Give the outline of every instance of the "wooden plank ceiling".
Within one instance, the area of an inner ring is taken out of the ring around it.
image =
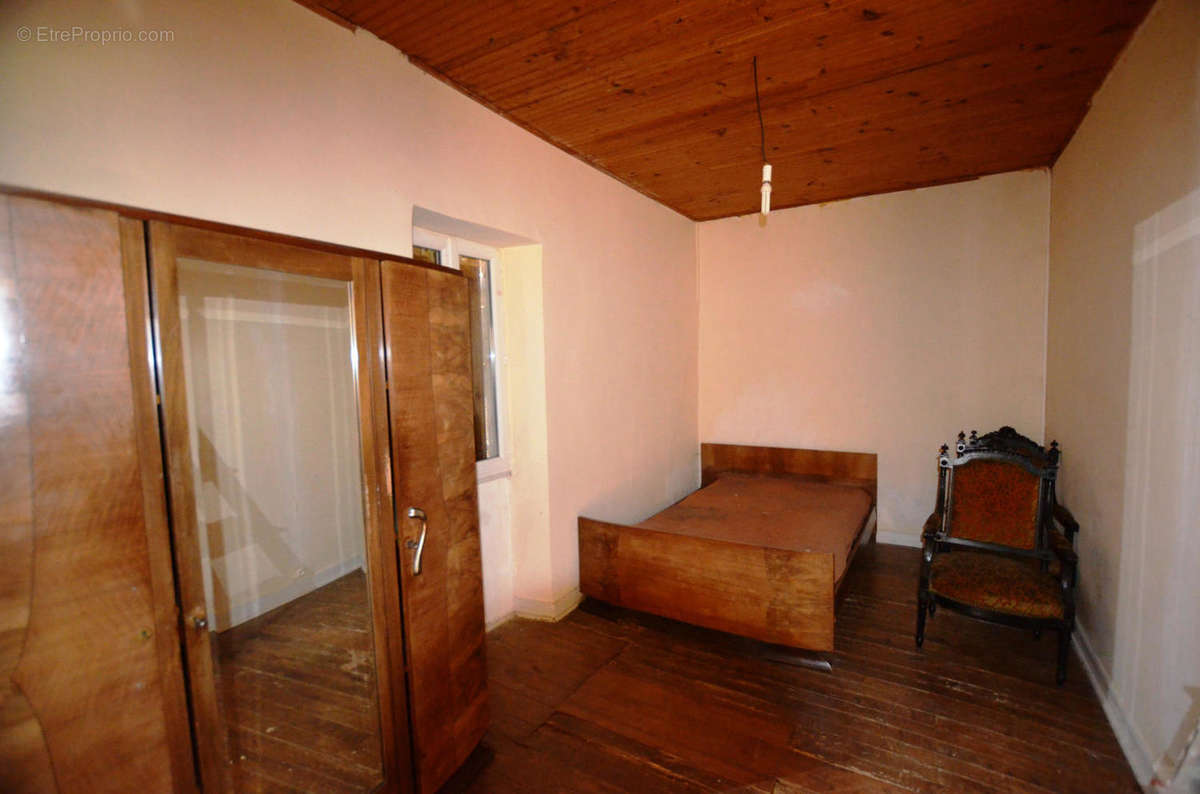
[[[778,208],[963,180],[991,173],[1051,165],[1066,144],[1116,57],[1152,4],[1152,0],[834,0],[826,2],[735,2],[728,0],[660,0],[589,2],[468,0],[387,2],[376,0],[303,0],[396,46],[416,64],[524,127],[695,221],[756,212],[762,160],[751,62],[757,55],[768,159],[774,166],[774,206]]]

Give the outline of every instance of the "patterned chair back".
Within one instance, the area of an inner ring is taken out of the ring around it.
[[[978,438],[973,431],[969,440],[960,433],[954,456],[943,446],[939,459],[939,505],[943,518],[939,540],[946,542],[965,541],[971,545],[1000,546],[1036,554],[1048,547],[1044,529],[1050,520],[1059,455],[1056,443],[1047,451],[1009,427]]]

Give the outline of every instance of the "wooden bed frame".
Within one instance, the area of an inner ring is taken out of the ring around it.
[[[874,540],[877,493],[877,458],[876,454],[715,444],[701,445],[703,488],[725,473],[762,474],[862,487],[871,494],[870,508],[850,550],[841,579],[835,581],[832,552],[800,552],[657,531],[579,517],[580,588],[584,594],[601,601],[763,641],[812,650],[833,650],[835,596],[859,547]]]

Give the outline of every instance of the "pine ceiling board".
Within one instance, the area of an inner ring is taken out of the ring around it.
[[[1055,103],[1086,101],[1089,89],[1103,74],[1103,65],[1085,51],[1045,64],[1017,50],[969,56],[875,82],[855,85],[813,97],[799,90],[774,94],[770,112],[764,111],[769,158],[791,149],[800,135],[826,139],[841,125],[868,130],[886,127],[902,130],[952,117],[970,125],[980,113],[1009,110],[1014,105],[1045,103],[1050,96]],[[707,108],[704,115],[665,117],[585,139],[562,136],[602,160],[617,162],[632,152],[646,154],[702,143],[711,155],[725,159],[736,158],[740,151],[752,160],[759,158],[759,130],[752,97]],[[752,136],[753,149],[747,152],[736,144]],[[711,145],[717,139],[722,139],[719,147]]]
[[[629,125],[619,125],[620,119],[636,119],[639,124],[653,124],[666,116],[678,114],[678,107],[695,113],[732,100],[753,101],[753,83],[748,54],[733,61],[702,56],[694,58],[668,78],[634,80],[620,73],[610,79],[626,87],[627,95],[611,87],[576,87],[551,101],[542,101],[517,109],[524,119],[536,127],[555,115],[561,119],[556,126],[560,136],[573,139],[572,129],[591,129],[598,136]],[[766,116],[775,117],[780,95],[816,95],[875,80],[900,72],[907,72],[989,50],[1008,49],[1026,61],[1044,64],[1067,60],[1081,60],[1078,53],[1050,54],[1049,50],[1035,50],[1042,37],[1035,35],[1025,35],[1017,45],[1009,41],[974,40],[968,50],[960,39],[947,46],[910,45],[901,37],[889,37],[875,51],[885,53],[902,44],[906,52],[869,62],[840,55],[827,68],[822,61],[803,62],[793,57],[794,73],[780,72],[786,53],[760,52],[759,61]],[[1095,54],[1104,65],[1112,61],[1107,47],[1083,46],[1084,54]],[[998,70],[991,79],[1004,79]],[[870,50],[865,41],[859,50]],[[588,143],[580,139],[575,145],[584,146]]]
[[[868,79],[968,52],[987,43],[962,41],[977,33],[969,24],[979,18],[972,8],[983,0],[945,2],[942,25],[930,43],[923,40],[929,28],[916,15],[898,21],[916,30],[913,36],[905,36],[903,27],[890,21],[888,15],[867,19],[869,2],[857,2],[836,13],[775,16],[770,23],[733,28],[732,24],[745,15],[743,9],[731,4],[739,13],[728,12],[711,19],[718,30],[733,30],[713,37],[710,30],[687,29],[691,36],[672,31],[670,36],[656,35],[652,40],[597,65],[593,72],[601,71],[603,76],[630,84],[636,97],[658,92],[665,85],[683,80],[709,90],[720,82],[739,95],[754,95],[750,58],[758,54],[763,90],[785,88],[797,82],[816,83],[813,90],[823,90],[820,81]],[[550,81],[542,71],[530,70],[531,93],[527,102],[514,105],[512,96],[500,95],[498,104],[511,111],[525,112],[531,104],[550,99],[557,105],[581,94],[586,97],[591,83],[557,71]],[[948,39],[957,52],[941,52],[939,39]],[[837,67],[822,74],[821,70],[832,63]]]
[[[1072,119],[1071,99],[1078,96],[1078,86],[1091,84],[1099,72],[1083,72],[1070,75],[1057,88],[1030,93],[1024,83],[975,96],[951,96],[922,107],[916,103],[929,101],[921,96],[885,94],[881,98],[897,107],[880,107],[865,115],[839,111],[842,103],[854,110],[872,104],[851,94],[841,102],[833,96],[807,116],[812,122],[785,128],[778,126],[768,132],[769,158],[777,165],[776,190],[784,190],[797,173],[786,174],[777,167],[792,156],[817,151],[833,156],[845,144],[866,140],[887,156],[889,149],[910,138],[932,146],[956,144],[963,140],[963,133],[987,124],[997,138],[986,148],[993,149],[1014,129],[1023,128],[1027,133],[1039,131],[1045,116],[1053,116],[1050,132],[1061,138],[1060,130],[1071,125],[1062,118]],[[624,147],[614,145],[604,158],[612,169],[626,179],[648,182],[655,171],[661,175],[659,189],[664,190],[675,181],[687,182],[688,165],[708,168],[727,165],[743,170],[756,181],[759,147],[757,125],[743,124],[715,129],[698,127],[660,138],[630,137]],[[643,162],[647,169],[633,173],[630,165]],[[720,150],[712,145],[712,140],[720,140]],[[921,113],[912,113],[912,107],[921,107]]]
[[[803,164],[782,163],[777,167],[785,174],[796,173],[799,168],[808,173],[818,173],[819,168],[838,168],[837,173],[809,178],[814,184],[792,189],[781,196],[773,195],[773,206],[779,209],[815,204],[858,196],[958,182],[989,174],[1018,170],[1023,166],[1009,157],[995,156],[977,165],[979,173],[967,177],[961,176],[961,167],[954,160],[936,156],[935,152],[917,152],[915,146],[895,148],[891,159],[871,158],[870,153],[859,159],[854,152],[846,152],[847,165],[824,166],[812,165],[814,158],[807,158],[808,168]],[[745,190],[757,191],[757,178],[735,175],[742,183],[705,193],[705,207],[694,214],[697,221],[729,217],[728,206],[743,203]],[[875,176],[872,193],[863,194],[854,173],[863,168],[869,168]],[[921,179],[913,179],[908,176],[914,163],[921,166]],[[1054,151],[1056,140],[1043,141],[1046,153]],[[713,175],[713,182],[724,182],[717,173]]]
[[[816,148],[807,148],[777,159],[774,166],[783,178],[776,192],[782,202],[793,191],[802,190],[808,181],[835,176],[853,178],[858,167],[868,167],[878,176],[881,168],[904,173],[910,158],[925,161],[969,158],[985,165],[1002,158],[1007,162],[1018,156],[991,145],[998,132],[1007,128],[1007,120],[997,117],[983,119],[963,132],[954,122],[926,127],[911,135],[880,132],[839,140],[832,145]],[[700,165],[710,181],[710,190],[717,192],[721,185],[742,183],[757,187],[759,175],[735,164]],[[687,190],[690,182],[682,168],[664,174],[656,183],[666,193]],[[1053,152],[1057,133],[1030,131],[1030,146],[1045,154]],[[660,158],[650,157],[643,162],[631,161],[622,164],[632,169],[659,167]],[[1060,111],[1057,120],[1061,122],[1071,118],[1066,111]],[[918,183],[925,177],[922,173],[911,181]],[[886,144],[878,139],[888,137]],[[960,133],[950,137],[951,131]]]
[[[1021,160],[1003,151],[989,151],[986,145],[994,133],[989,129],[983,128],[966,135],[960,145],[935,147],[920,143],[919,139],[895,141],[886,156],[880,156],[877,146],[866,141],[847,144],[834,153],[810,152],[778,162],[774,167],[786,180],[786,188],[780,188],[773,197],[776,206],[793,206],[843,198],[857,190],[857,173],[865,168],[871,171],[878,186],[875,192],[918,186],[925,183],[960,177],[965,151],[982,174],[1022,168]],[[705,205],[709,210],[696,214],[710,215],[714,206],[724,211],[728,205],[744,201],[744,191],[758,189],[758,177],[752,172],[727,166],[703,169],[706,179]],[[1044,135],[1030,139],[1031,148],[1049,155],[1057,144],[1057,137]],[[688,190],[690,185],[672,181],[655,183],[668,196]],[[912,178],[909,168],[914,161],[922,166],[920,179]],[[978,150],[988,152],[987,157],[978,157]]]
[[[869,168],[882,186],[917,186],[927,179],[939,179],[957,174],[968,154],[982,171],[994,172],[999,164],[1007,164],[1012,171],[1021,167],[1019,159],[1003,151],[990,151],[986,157],[979,157],[977,149],[988,151],[985,145],[995,133],[985,125],[965,136],[960,144],[937,147],[921,143],[919,138],[893,141],[887,154],[880,155],[878,145],[870,141],[852,142],[840,147],[834,152],[811,151],[779,161],[774,166],[786,180],[786,187],[779,189],[773,197],[778,206],[833,200],[852,190],[858,169]],[[736,200],[743,200],[742,191],[758,189],[758,175],[732,166],[718,166],[704,169],[707,184],[706,197],[720,198],[719,206]],[[1046,154],[1053,152],[1057,138],[1044,134],[1030,139],[1031,147]],[[686,191],[690,184],[669,178],[654,183],[668,195]],[[919,179],[912,178],[907,169],[912,162],[920,162],[925,170],[935,165],[940,171],[950,172],[934,174],[923,170]]]
[[[876,192],[961,180],[964,163],[970,163],[979,175],[1027,167],[1024,151],[1015,155],[995,146],[997,134],[1008,130],[1013,122],[1022,123],[1057,114],[1053,125],[1031,125],[1024,149],[1049,160],[1060,145],[1056,128],[1072,123],[1072,115],[1054,93],[1036,101],[977,115],[966,130],[949,115],[935,123],[933,116],[925,117],[931,122],[906,134],[881,128],[859,134],[857,123],[832,128],[827,144],[784,147],[793,153],[773,159],[776,177],[773,201],[778,208],[833,200],[860,194],[856,186],[857,174],[864,170],[872,173]],[[744,164],[699,163],[706,185],[704,210],[696,210],[696,217],[720,217],[729,213],[728,207],[744,204],[746,192],[758,187],[757,160]],[[693,188],[684,165],[696,151],[660,154],[613,164],[616,171],[629,182],[650,181],[647,177],[657,169],[663,177],[652,182],[667,202],[688,194]],[[913,165],[919,166],[919,178],[912,178]]]
[[[1115,59],[1152,4],[1152,0],[827,0],[782,3],[776,0],[607,0],[596,2],[549,0],[314,0],[338,16],[375,33],[407,54],[413,62],[554,144],[689,217],[708,219],[757,210],[761,155],[750,58],[757,55],[769,160],[775,165],[774,205],[789,206],[973,178],[986,173],[1050,165],[1063,149]]]
[[[868,79],[1019,40],[1035,47],[1074,20],[1053,12],[1057,6],[1050,4],[1035,14],[1006,12],[982,19],[982,10],[995,6],[994,0],[942,3],[937,8],[940,24],[932,30],[925,16],[913,14],[893,20],[888,13],[867,21],[865,2],[859,14],[829,14],[818,29],[808,17],[753,27],[755,34],[734,42],[724,35],[710,41],[712,48],[702,48],[690,37],[656,35],[652,46],[638,46],[631,55],[600,62],[581,79],[578,64],[589,62],[589,53],[581,52],[561,63],[526,65],[523,72],[542,94],[530,102],[549,100],[554,109],[575,114],[588,108],[566,103],[587,101],[604,77],[627,82],[634,96],[658,93],[665,80],[685,80],[706,89],[720,81],[739,93],[753,92],[749,60],[752,55],[759,54],[764,89],[780,89],[800,80],[817,92],[839,87],[839,83]],[[507,112],[529,112],[529,103],[515,105],[506,90],[511,79],[494,76],[488,86],[490,100]],[[519,60],[520,52],[493,51],[479,60],[493,76],[505,60]],[[445,72],[453,80],[479,88],[472,75],[444,68],[434,59],[426,58],[430,65]],[[811,47],[798,47],[806,28],[811,35]],[[722,14],[713,22],[727,25],[737,17]],[[638,104],[631,96],[625,109],[636,109]],[[646,30],[655,30],[654,20],[647,20]]]
[[[577,33],[569,41],[553,30],[520,42],[520,47],[493,51],[481,56],[472,71],[446,69],[448,76],[466,81],[502,68],[504,77],[495,101],[507,110],[517,110],[539,99],[566,95],[572,90],[602,84],[609,75],[617,74],[649,84],[656,70],[671,72],[681,62],[697,54],[708,60],[713,54],[712,32],[714,28],[746,29],[747,11],[734,3],[715,11],[708,8],[710,0],[670,5],[666,12],[652,13],[644,6],[634,3],[624,4],[621,19],[581,19]],[[702,8],[703,14],[693,12],[691,8]],[[547,63],[545,55],[555,56]]]
[[[588,4],[584,7],[551,0],[538,0],[534,2],[509,2],[505,0],[473,0],[469,2],[392,2],[386,19],[376,18],[365,24],[359,21],[372,3],[360,0],[343,3],[341,14],[369,30],[384,29],[389,35],[379,35],[394,44],[404,42],[406,54],[420,61],[438,64],[440,72],[450,70],[461,64],[470,64],[489,50],[502,49],[551,30],[559,30],[581,15],[605,13],[622,3],[618,0]]]
[[[402,21],[409,26],[419,30],[419,21],[410,17],[405,18],[396,13],[396,3],[391,0],[368,0],[364,2],[348,2],[338,3],[339,8],[335,12],[344,18],[366,29],[373,31],[395,19]],[[333,10],[329,4],[325,4],[326,9]],[[426,9],[427,13],[433,9]]]

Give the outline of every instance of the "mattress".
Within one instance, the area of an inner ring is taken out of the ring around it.
[[[826,552],[834,554],[834,581],[840,581],[857,536],[871,510],[871,495],[863,488],[765,475],[724,474],[713,483],[693,493],[678,503],[635,526],[649,530],[800,552]]]

